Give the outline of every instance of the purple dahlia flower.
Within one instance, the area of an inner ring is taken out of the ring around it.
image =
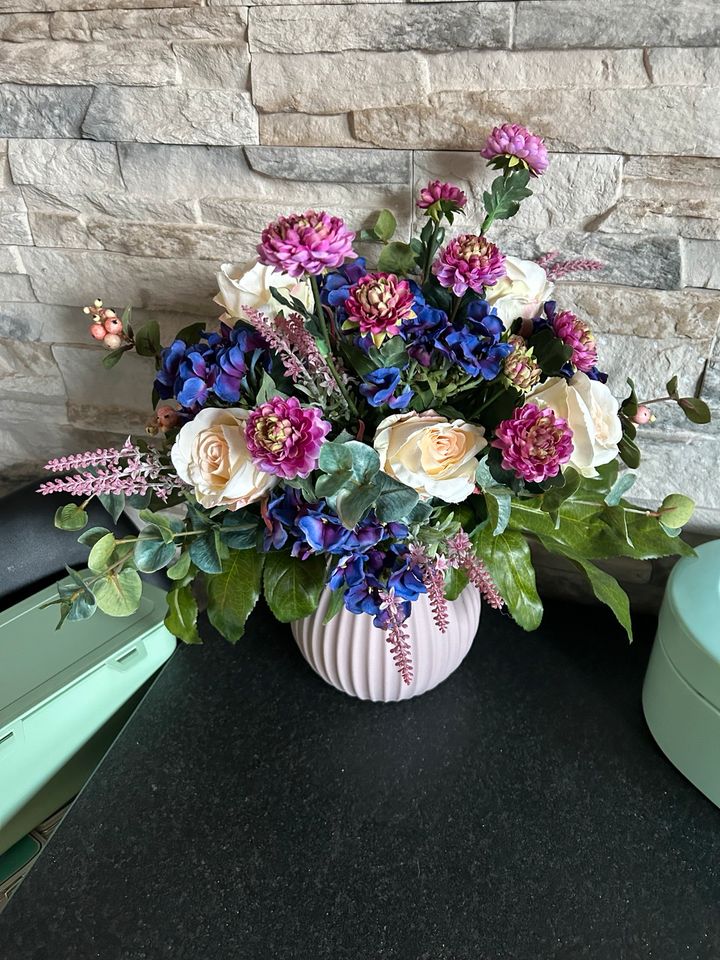
[[[350,288],[344,307],[347,317],[343,325],[343,329],[359,328],[360,335],[371,337],[376,347],[380,346],[386,337],[398,334],[403,321],[414,316],[414,296],[409,282],[389,273],[371,273],[364,276]]]
[[[246,423],[246,442],[253,461],[261,470],[288,479],[308,476],[315,467],[323,441],[331,429],[331,424],[322,419],[321,412],[315,407],[302,407],[297,398],[274,397],[251,412]]]
[[[467,205],[467,198],[464,192],[456,185],[438,180],[430,181],[420,192],[417,207],[421,209],[426,209],[441,201],[445,201],[450,209],[454,211],[460,211]]]
[[[481,151],[481,156],[490,161],[505,157],[518,159],[527,167],[531,175],[536,177],[542,175],[548,166],[548,152],[543,140],[520,125],[506,123],[493,129],[488,138],[485,146]]]
[[[511,418],[503,421],[497,426],[495,439],[490,444],[502,452],[502,468],[512,471],[528,482],[539,483],[558,474],[563,464],[568,462],[573,452],[572,432],[565,420],[559,417],[549,408],[542,409],[535,404],[529,403],[515,410]]]
[[[260,263],[274,267],[299,279],[305,274],[318,275],[325,270],[339,268],[346,259],[354,259],[356,255],[351,247],[356,234],[347,228],[343,220],[325,213],[309,210],[302,214],[295,214],[281,217],[263,229],[261,242],[257,247]]]
[[[484,287],[494,285],[505,273],[505,259],[496,246],[483,237],[470,234],[463,234],[450,241],[443,249],[433,265],[432,270],[441,285],[452,290],[457,297],[463,296],[468,288],[481,295]]]

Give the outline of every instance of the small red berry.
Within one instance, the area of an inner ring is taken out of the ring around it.
[[[89,331],[92,337],[97,340],[100,341],[104,340],[107,334],[105,327],[99,323],[94,323],[89,327]]]
[[[168,430],[178,425],[179,420],[179,416],[177,411],[173,408],[167,405],[164,405],[157,408],[156,413],[156,418],[159,425],[162,430]]]
[[[640,405],[637,409],[636,414],[631,419],[635,424],[642,425],[649,423],[654,419],[652,412],[648,406]]]
[[[123,330],[122,320],[115,315],[110,315],[104,321],[104,327],[107,332],[113,334],[122,334]]]
[[[107,333],[104,339],[104,344],[108,349],[113,350],[117,349],[123,345],[123,339],[118,334],[112,333]]]

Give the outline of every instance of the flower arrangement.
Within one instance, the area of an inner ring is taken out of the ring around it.
[[[133,331],[129,309],[120,317],[96,300],[89,333],[110,349],[103,362],[110,368],[129,350],[155,360],[154,414],[145,439],[53,461],[46,468],[62,476],[41,485],[40,493],[67,491],[84,501],[59,508],[55,525],[75,531],[89,548],[88,573],[59,588],[60,621],[89,618],[97,608],[117,617],[134,612],[142,594],[140,574],[166,569],[169,580],[167,627],[185,642],[198,642],[198,602],[202,596],[210,621],[229,641],[237,641],[260,594],[283,623],[314,613],[324,590],[331,591],[328,619],[344,607],[386,630],[393,658],[406,683],[412,679],[412,655],[406,625],[414,600],[426,593],[439,631],[448,629],[447,603],[471,583],[492,607],[504,607],[527,630],[537,627],[542,614],[529,547],[534,542],[568,559],[586,574],[598,599],[610,606],[631,636],[628,598],[599,562],[613,556],[647,558],[692,552],[677,535],[694,508],[688,497],[671,493],[655,511],[634,506],[626,495],[640,461],[636,428],[652,419],[649,404],[673,399],[695,423],[710,418],[703,401],[678,395],[676,377],[667,386],[667,396],[639,403],[631,380],[628,396],[620,403],[609,391],[589,324],[554,301],[552,279],[602,266],[587,260],[558,262],[555,253],[530,263],[505,255],[487,234],[494,221],[513,217],[549,163],[544,141],[515,123],[493,129],[481,154],[498,173],[484,197],[485,216],[479,233],[447,232],[468,208],[461,188],[434,180],[421,190],[417,203],[425,226],[409,243],[393,239],[397,221],[387,209],[356,238],[340,218],[312,210],[279,218],[262,231],[255,264],[221,266],[216,301],[225,311],[215,331],[194,323],[162,348],[156,321]],[[87,528],[86,502],[95,496],[116,519],[126,503],[138,508],[144,525],[137,536],[118,539],[107,528]],[[377,246],[374,268],[353,249],[356,240]],[[182,503],[185,512],[163,510]]]

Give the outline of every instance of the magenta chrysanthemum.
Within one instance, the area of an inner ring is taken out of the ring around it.
[[[557,475],[562,465],[570,460],[573,450],[572,433],[566,421],[558,416],[549,408],[542,409],[535,404],[529,403],[516,410],[511,418],[501,422],[496,430],[496,436],[490,445],[502,451],[502,465],[504,469],[511,470],[526,481],[538,483]]]
[[[427,209],[435,203],[439,201],[447,201],[452,204],[455,210],[461,210],[467,205],[467,198],[464,192],[456,185],[438,180],[435,180],[428,183],[420,192],[417,207],[421,209]]]
[[[598,359],[596,342],[587,324],[582,321],[570,311],[562,311],[554,315],[551,325],[555,335],[573,350],[570,361],[575,368],[583,372],[589,372],[596,366]]]
[[[355,234],[347,228],[343,220],[325,213],[309,210],[302,214],[294,214],[280,218],[263,229],[262,241],[257,247],[260,263],[272,266],[297,278],[304,274],[315,275],[322,273],[324,269],[334,269],[342,265],[345,260],[354,258],[358,255],[351,249]]]
[[[457,297],[462,297],[468,288],[477,293],[482,293],[483,287],[492,285],[505,275],[505,259],[496,246],[483,237],[465,233],[453,239],[446,245],[433,265],[432,270],[441,285],[452,290]]]
[[[324,420],[316,407],[303,408],[296,397],[285,398],[275,397],[251,411],[246,424],[246,440],[248,449],[255,464],[263,471],[288,479],[307,477],[316,466],[321,446],[332,426]]]
[[[414,317],[414,297],[408,281],[398,279],[397,275],[385,273],[366,274],[350,288],[348,297],[343,304],[348,316],[343,326],[346,330],[358,327],[362,335],[371,335],[376,346],[380,345],[386,336],[398,335],[403,320]]]
[[[526,165],[532,176],[541,176],[548,167],[548,155],[546,146],[541,138],[533,134],[521,125],[506,123],[493,129],[486,142],[485,146],[481,151],[481,156],[490,161],[500,157],[515,157]]]

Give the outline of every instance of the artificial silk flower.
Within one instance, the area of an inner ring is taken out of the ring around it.
[[[547,278],[546,272],[538,263],[510,256],[505,256],[505,276],[501,277],[497,282],[486,290],[485,298],[494,308],[507,327],[518,318],[529,319],[536,316],[545,302],[552,297],[553,285]]]
[[[307,281],[298,281],[293,277],[255,260],[244,263],[223,263],[217,275],[219,290],[213,301],[226,310],[228,316],[232,318],[244,318],[246,308],[258,310],[270,316],[287,311],[287,307],[272,297],[271,288],[275,289],[286,299],[294,298],[300,301],[306,309],[311,309],[313,301],[312,289]]]

